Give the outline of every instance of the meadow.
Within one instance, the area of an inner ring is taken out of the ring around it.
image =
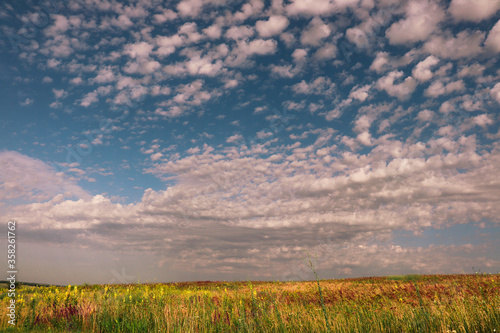
[[[160,284],[57,286],[18,286],[18,296],[16,304],[17,320],[16,328],[8,324],[7,307],[9,300],[6,288],[0,288],[0,330],[7,332],[329,332],[500,332],[500,275],[473,274],[469,275],[417,275],[330,280],[319,281],[296,282],[191,282]]]

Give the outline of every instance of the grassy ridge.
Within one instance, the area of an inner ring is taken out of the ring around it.
[[[197,282],[164,284],[108,285],[32,287],[20,286],[17,304],[17,328],[8,328],[6,289],[1,290],[0,328],[4,331],[17,331],[62,332],[71,331],[96,332],[326,332],[326,323],[317,286],[315,282]],[[333,280],[320,281],[328,321],[332,332],[500,332],[500,275],[421,275]]]

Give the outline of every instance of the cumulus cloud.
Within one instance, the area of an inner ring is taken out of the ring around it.
[[[364,85],[366,86],[359,87],[357,86],[353,87],[349,95],[350,98],[353,98],[363,102],[370,96],[369,93],[368,93],[372,86],[373,85]]]
[[[441,35],[437,35],[432,37],[424,44],[423,49],[429,53],[438,57],[448,59],[470,58],[479,54],[483,51],[481,46],[486,35],[480,31],[473,31],[465,30],[458,33],[455,37],[448,33]]]
[[[422,272],[432,268],[447,269],[447,259],[460,255],[445,247],[438,250],[445,257],[439,263],[427,261],[411,248],[387,243],[396,231],[418,232],[428,228],[440,228],[473,220],[478,223],[486,219],[498,224],[500,188],[494,180],[499,171],[500,151],[475,152],[475,136],[468,136],[456,141],[442,138],[423,144],[387,140],[368,154],[347,153],[335,154],[335,147],[328,143],[320,150],[313,146],[295,147],[283,155],[255,155],[253,146],[246,152],[233,150],[217,151],[207,146],[185,157],[171,156],[146,170],[161,179],[176,179],[176,184],[164,190],[147,189],[139,202],[126,205],[119,204],[102,195],[78,200],[55,199],[50,202],[28,204],[9,209],[8,215],[23,220],[25,239],[52,244],[67,244],[114,250],[121,249],[125,240],[129,248],[147,252],[152,255],[176,258],[173,264],[185,267],[196,265],[198,273],[210,273],[212,269],[229,266],[227,252],[231,248],[231,256],[253,269],[272,267],[275,260],[289,264],[301,248],[315,249],[324,255],[342,249],[348,257],[335,259],[338,269],[353,265],[364,271],[373,272],[370,261],[378,262],[389,255],[391,261],[381,261],[390,268],[403,264]],[[375,143],[368,132],[363,131],[356,137],[362,145]],[[489,124],[488,117],[478,117],[473,121],[479,126]],[[385,245],[373,244],[373,234],[385,238]],[[286,265],[274,273],[286,273]],[[420,249],[428,255],[435,250]],[[359,120],[360,130],[367,127]],[[268,254],[264,260],[261,253]]]
[[[289,24],[289,21],[285,16],[271,15],[268,20],[264,21],[256,21],[255,27],[257,31],[261,37],[266,38],[277,35],[284,31]]]
[[[329,78],[323,77],[319,77],[308,83],[304,80],[292,86],[292,90],[296,93],[301,94],[315,94],[328,96],[329,94],[330,96],[334,93],[335,85]]]
[[[456,91],[462,91],[465,89],[465,85],[463,81],[464,80],[461,80],[450,82],[445,85],[443,82],[438,80],[438,81],[433,82],[425,91],[425,95],[431,97],[437,97],[443,95],[452,93]]]
[[[359,0],[292,0],[286,8],[287,12],[292,15],[303,15],[308,16],[323,15],[327,15],[336,12],[340,12],[345,10],[348,8],[352,8],[357,5]]]
[[[195,17],[199,15],[204,4],[205,3],[201,0],[183,0],[178,3],[176,8],[181,16],[186,16]]]
[[[500,83],[497,83],[490,91],[490,93],[493,99],[497,101],[498,104],[500,104]]]
[[[431,120],[434,116],[434,112],[431,111],[427,109],[425,110],[423,110],[418,113],[417,118],[419,121],[423,121],[427,122]]]
[[[417,81],[410,76],[404,79],[404,81],[398,84],[393,83],[404,76],[404,73],[401,71],[392,71],[387,75],[381,78],[377,82],[377,88],[381,90],[385,90],[390,96],[396,97],[401,100],[408,99],[412,94],[417,86]]]
[[[55,198],[59,200],[72,197],[83,198],[88,198],[89,194],[76,184],[76,181],[55,170],[52,166],[38,159],[13,151],[4,150],[0,152],[0,164],[2,171],[0,175],[0,199],[3,201],[8,201],[16,199],[20,199],[34,202],[38,201],[40,202]]]
[[[500,8],[500,1],[496,0],[452,0],[448,10],[457,21],[469,21],[478,22],[486,19],[496,14],[496,13]]]
[[[496,53],[500,53],[500,20],[499,20],[492,29],[491,29],[485,42],[485,46],[491,50]]]
[[[430,80],[433,76],[433,72],[429,69],[439,63],[439,59],[433,56],[429,56],[424,60],[418,63],[413,70],[412,75],[413,73],[413,77],[417,79],[418,81],[423,82]]]
[[[394,23],[387,29],[386,34],[391,44],[398,44],[413,43],[426,40],[433,32],[437,30],[438,25],[445,17],[443,9],[433,0],[412,0],[408,2],[405,14],[406,14],[406,18]]]
[[[332,33],[332,29],[329,25],[324,23],[319,17],[314,17],[310,22],[306,29],[302,33],[300,39],[302,44],[305,45],[318,46],[321,40],[327,37]]]

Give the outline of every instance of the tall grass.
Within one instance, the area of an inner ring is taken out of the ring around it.
[[[161,284],[111,285],[94,285],[71,287],[19,287],[19,298],[17,304],[17,325],[14,329],[7,322],[6,305],[9,300],[3,288],[0,292],[0,331],[59,332],[304,332],[421,332],[500,332],[500,275],[428,275],[411,277],[378,277],[358,279],[334,280],[319,280],[316,274],[316,281],[302,282],[204,282]]]

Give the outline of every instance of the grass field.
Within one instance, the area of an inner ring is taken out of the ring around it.
[[[317,281],[309,282],[192,282],[164,284],[96,285],[58,287],[54,286],[19,286],[16,305],[17,323],[15,328],[8,324],[7,307],[9,300],[5,288],[0,289],[2,303],[0,325],[1,331],[74,332],[326,332],[434,332],[500,332],[500,275],[417,275],[320,281],[322,298],[319,293]]]

